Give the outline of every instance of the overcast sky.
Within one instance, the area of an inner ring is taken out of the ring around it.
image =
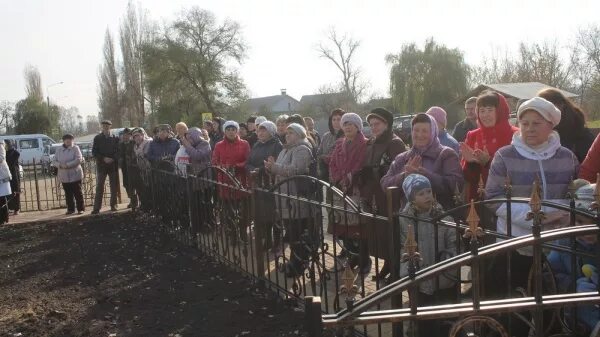
[[[562,44],[570,44],[579,27],[600,23],[600,0],[565,1],[544,0],[462,1],[406,1],[303,0],[299,1],[145,0],[137,3],[149,12],[150,18],[165,23],[183,8],[197,5],[214,12],[218,18],[229,18],[241,22],[245,39],[250,47],[247,60],[241,67],[243,77],[253,97],[278,94],[281,87],[298,100],[302,95],[315,93],[320,86],[337,81],[338,76],[332,64],[318,57],[315,48],[328,28],[333,25],[338,31],[351,34],[362,42],[356,60],[375,93],[386,96],[389,83],[385,55],[399,51],[402,44],[415,41],[421,44],[430,36],[450,47],[458,47],[464,51],[467,62],[477,63],[494,48],[515,49],[520,41],[558,40]],[[46,0],[0,0],[0,100],[17,101],[24,97],[23,67],[28,64],[37,66],[41,72],[44,89],[51,83],[65,82],[49,89],[51,99],[61,105],[78,107],[83,115],[97,114],[97,74],[100,63],[104,34],[107,27],[116,35],[127,4],[127,0]]]

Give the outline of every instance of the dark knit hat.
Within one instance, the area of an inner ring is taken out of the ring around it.
[[[372,118],[376,118],[381,120],[387,124],[389,129],[390,128],[391,128],[393,124],[393,114],[389,111],[384,108],[374,108],[367,117],[367,122]]]
[[[247,119],[246,123],[255,123],[257,117],[255,116],[251,116]]]

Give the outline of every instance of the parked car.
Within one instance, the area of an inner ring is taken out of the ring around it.
[[[51,165],[51,164],[54,159],[55,154],[58,147],[62,146],[62,144],[53,144],[46,146],[46,147],[40,160],[41,165],[42,169],[42,173],[52,175],[56,175],[57,173],[57,168]]]
[[[0,136],[0,141],[3,141],[7,139],[11,140],[20,154],[20,159],[22,163],[28,164],[34,161],[39,162],[43,154],[45,147],[56,143],[55,141],[46,135],[42,134],[25,134],[23,135],[10,135]]]
[[[395,116],[393,120],[393,130],[396,135],[403,140],[404,144],[410,145],[412,144],[411,133],[412,127],[411,122],[415,115],[411,114],[412,115],[407,115]]]
[[[82,158],[87,159],[92,157],[92,149],[93,143],[91,142],[84,142],[80,143],[76,143],[76,144],[80,149],[82,154]]]

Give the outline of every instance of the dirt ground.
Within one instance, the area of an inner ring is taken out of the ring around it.
[[[163,232],[156,221],[124,214],[82,218],[66,223],[8,225],[0,228],[0,336],[18,337],[41,336],[100,336],[107,337],[130,336],[163,336],[167,337],[200,336],[292,336],[303,335],[303,315],[299,310],[286,306],[270,294],[262,291],[241,275],[216,263],[196,250],[185,247]]]

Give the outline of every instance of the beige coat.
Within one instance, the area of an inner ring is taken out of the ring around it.
[[[54,160],[52,161],[52,165],[58,168],[58,178],[61,183],[69,183],[83,180],[83,171],[81,165],[83,162],[83,158],[80,150],[78,146],[72,145],[74,146],[67,147],[61,146],[56,149]]]

